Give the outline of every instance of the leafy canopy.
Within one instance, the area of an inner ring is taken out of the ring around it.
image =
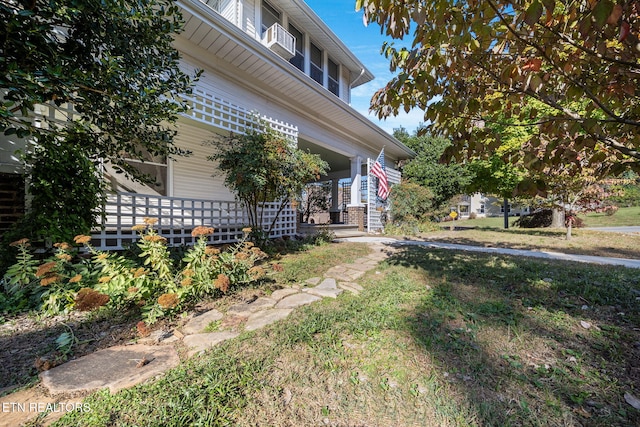
[[[328,171],[328,164],[317,155],[306,152],[297,148],[295,143],[263,124],[263,129],[251,129],[243,134],[232,134],[221,141],[212,141],[211,145],[215,147],[215,152],[207,159],[217,163],[217,168],[225,177],[225,183],[245,205],[249,214],[250,226],[258,236],[261,229],[268,236],[275,224],[279,215],[290,201],[297,199],[304,189],[306,184],[317,180]],[[266,223],[264,205],[270,202],[276,203],[277,213],[270,224]]]
[[[123,159],[184,154],[171,143],[176,131],[169,126],[186,107],[176,96],[190,92],[191,79],[179,69],[179,54],[172,46],[173,36],[182,29],[182,18],[173,0],[68,0],[52,1],[30,0],[9,0],[0,3],[0,16],[3,22],[0,33],[0,133],[22,137],[33,136],[41,146],[54,139],[40,137],[47,133],[64,139],[72,133],[74,142],[95,158],[102,158],[136,177],[142,177]],[[59,120],[36,116],[35,111],[38,104],[52,106]],[[68,107],[72,106],[76,114],[70,115]]]
[[[417,153],[416,157],[410,160],[402,168],[403,176],[407,180],[430,189],[431,195],[430,208],[437,209],[444,207],[452,197],[464,193],[472,178],[467,166],[451,162],[442,163],[438,162],[446,148],[452,144],[448,139],[434,137],[428,134],[418,136],[419,128],[411,136],[404,128],[394,130],[394,136]]]
[[[396,39],[408,38],[406,47],[397,47],[392,43],[384,44],[383,50],[397,76],[373,96],[371,107],[381,117],[394,116],[402,107],[407,111],[415,107],[423,109],[432,133],[452,138],[453,144],[446,154],[450,158],[487,156],[500,144],[499,138],[490,135],[492,129],[481,124],[501,121],[505,117],[514,116],[537,130],[527,141],[529,146],[542,151],[541,161],[551,165],[575,162],[580,151],[588,155],[580,160],[589,167],[606,166],[615,174],[629,167],[640,169],[640,103],[638,31],[640,27],[640,3],[635,1],[609,0],[464,0],[409,0],[400,2],[381,0],[356,0],[356,10],[364,10],[364,23],[378,23],[386,34]],[[533,98],[546,106],[547,110],[523,112],[521,106]]]

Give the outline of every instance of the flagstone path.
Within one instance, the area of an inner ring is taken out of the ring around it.
[[[243,331],[254,331],[286,318],[297,308],[328,298],[336,298],[345,291],[357,296],[363,289],[356,281],[390,255],[392,248],[376,243],[371,245],[373,252],[348,264],[342,264],[328,269],[322,277],[314,277],[302,283],[274,291],[270,296],[258,298],[249,303],[241,303],[230,307],[223,313],[214,309],[193,317],[183,327],[170,331],[158,331],[130,345],[111,347],[70,361],[42,373],[40,385],[13,393],[0,398],[0,426],[18,426],[37,417],[44,417],[44,425],[48,425],[69,411],[82,406],[81,399],[69,396],[85,395],[99,389],[108,388],[112,393],[155,378],[180,363],[179,350],[183,350],[187,357],[193,357],[220,343],[238,336]]]

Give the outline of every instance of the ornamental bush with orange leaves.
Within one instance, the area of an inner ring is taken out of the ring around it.
[[[256,267],[256,263],[268,256],[263,251],[247,240],[247,233],[238,243],[227,246],[225,251],[208,245],[208,238],[214,231],[212,227],[199,226],[193,230],[192,235],[196,240],[195,244],[187,250],[181,261],[172,260],[166,239],[157,232],[154,219],[145,219],[145,223],[132,228],[140,235],[137,243],[138,255],[134,258],[115,252],[98,251],[92,246],[90,237],[83,235],[76,236],[75,243],[84,247],[83,251],[90,256],[78,257],[78,248],[66,243],[56,244],[56,252],[41,263],[36,260],[26,239],[15,242],[19,255],[17,262],[9,268],[7,275],[2,279],[2,285],[12,301],[25,301],[23,306],[40,308],[44,314],[53,315],[68,312],[73,309],[90,310],[106,307],[117,310],[139,308],[146,324],[151,324],[161,317],[179,312],[203,297],[218,297],[236,287],[260,280],[263,276]]]

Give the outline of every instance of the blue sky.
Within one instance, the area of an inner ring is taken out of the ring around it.
[[[374,25],[365,28],[362,18],[362,12],[355,12],[355,0],[304,0],[315,12],[375,76],[375,79],[352,90],[352,106],[391,134],[394,128],[403,127],[410,132],[416,129],[423,120],[423,111],[412,111],[408,114],[401,113],[396,117],[390,117],[383,121],[378,121],[374,114],[369,114],[368,111],[371,97],[378,89],[382,87],[391,79],[392,75],[389,70],[389,63],[380,52],[382,44],[386,39],[380,32],[380,26]],[[397,41],[396,44],[403,43]]]

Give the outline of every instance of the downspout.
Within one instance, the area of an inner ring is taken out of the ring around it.
[[[362,68],[360,73],[357,78],[350,82],[349,87],[349,105],[351,105],[351,91],[355,83],[364,75],[366,69]]]

